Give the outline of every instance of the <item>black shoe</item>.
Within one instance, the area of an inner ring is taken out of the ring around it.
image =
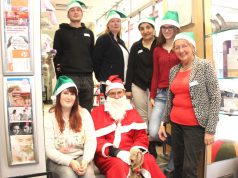
[[[148,150],[150,154],[152,154],[155,158],[156,160],[157,156],[156,145],[155,143],[157,142],[149,142],[149,146]]]

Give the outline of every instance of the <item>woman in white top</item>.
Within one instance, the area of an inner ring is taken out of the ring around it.
[[[54,177],[65,178],[95,178],[93,167],[91,163],[92,159],[93,159],[96,147],[96,142],[95,131],[92,119],[87,109],[80,107],[78,103],[78,94],[77,88],[74,82],[69,78],[65,76],[59,77],[55,88],[53,94],[56,98],[56,103],[49,111],[48,115],[45,119],[44,123],[45,131],[45,143],[47,159],[47,169],[52,172]]]
[[[125,83],[127,67],[128,62],[129,52],[126,46],[124,41],[121,39],[122,19],[127,17],[124,14],[119,11],[115,10],[111,10],[107,13],[106,20],[106,28],[105,33],[98,37],[95,46],[93,53],[93,60],[94,70],[95,76],[98,82],[100,82],[100,92],[105,94],[106,85],[105,83],[109,76],[114,75],[119,75],[119,76],[123,81]]]

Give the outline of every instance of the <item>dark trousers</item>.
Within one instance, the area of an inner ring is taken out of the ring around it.
[[[78,89],[79,103],[82,107],[87,109],[90,113],[93,105],[93,93],[94,85],[92,75],[86,76],[76,76],[66,75],[69,77],[74,81]]]
[[[197,178],[198,176],[197,171],[199,163],[201,156],[204,152],[205,147],[204,140],[204,130],[205,129],[200,126],[186,126],[178,124],[173,123],[171,124],[172,128],[172,149],[174,156],[174,167],[175,165],[174,176],[176,178]]]

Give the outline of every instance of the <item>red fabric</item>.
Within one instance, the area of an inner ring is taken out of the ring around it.
[[[106,134],[97,138],[97,146],[95,159],[95,163],[101,172],[105,174],[107,178],[127,178],[129,171],[129,166],[118,158],[114,157],[104,157],[102,154],[102,150],[103,146],[107,143],[113,143],[114,137],[115,132],[113,131]],[[121,121],[122,126],[128,126],[130,125],[132,129],[125,133],[121,133],[121,141],[119,147],[121,149],[129,151],[133,146],[139,146],[148,149],[148,137],[146,133],[146,129],[139,129],[130,124],[136,123],[140,124],[141,123],[145,123],[141,117],[135,109],[131,110],[127,111],[125,118]],[[91,114],[93,119],[96,132],[100,129],[102,129],[115,123],[115,120],[112,119],[108,113],[104,111],[104,105],[94,108]],[[161,171],[156,163],[156,162],[152,155],[146,153],[144,158],[144,162],[142,166],[144,170],[145,169],[150,173],[152,178],[165,178],[164,174]],[[106,151],[106,155],[108,155],[108,151]]]
[[[157,89],[166,88],[168,88],[169,84],[169,72],[172,67],[178,64],[179,64],[180,61],[172,50],[170,53],[162,47],[159,46],[155,48],[153,54],[153,74],[151,84],[151,98],[155,98]]]
[[[171,120],[176,123],[179,124],[190,126],[195,126],[199,125],[195,115],[190,97],[189,88],[189,77],[191,70],[184,72],[178,72],[178,73],[172,82],[171,86],[171,90],[174,95],[173,104],[173,106],[170,115]]]
[[[212,144],[212,162],[215,162],[215,159],[218,152],[222,144],[224,144],[224,141],[218,140],[216,141]]]
[[[105,174],[107,178],[127,178],[129,173],[129,166],[125,163],[119,159],[114,157],[104,158],[97,158],[96,156],[95,163],[98,168],[99,166],[100,171],[104,174]],[[144,156],[144,161],[142,165],[142,168],[150,173],[151,178],[166,178],[156,163],[156,161],[153,156],[147,153]]]
[[[146,129],[139,130],[133,130],[135,129],[130,130],[126,133],[122,133],[121,138],[121,142],[118,148],[129,151],[133,146],[137,146],[144,147],[146,150],[148,147],[148,137],[146,133]],[[112,119],[108,113],[104,111],[104,105],[101,105],[101,106],[94,108],[91,114],[94,122],[95,129],[96,131],[111,125],[115,123],[115,120]],[[135,109],[127,111],[126,116],[121,122],[122,126],[127,126],[132,124],[133,123],[144,123],[144,121]],[[102,153],[103,146],[108,143],[112,144],[114,140],[114,136],[115,132],[113,131],[103,136],[97,138],[97,146],[96,153],[101,156],[103,156]],[[106,155],[108,155],[108,149],[106,149]]]
[[[119,83],[123,84],[122,80],[119,78],[119,75],[112,75],[110,76],[109,76],[108,80],[112,83]]]

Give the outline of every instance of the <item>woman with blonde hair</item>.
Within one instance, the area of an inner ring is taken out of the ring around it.
[[[172,137],[172,150],[174,154],[174,162],[175,168],[173,177],[178,178],[198,178],[198,165],[201,159],[200,159],[205,150],[205,145],[209,145],[213,143],[217,125],[219,118],[219,113],[221,101],[221,95],[218,81],[214,68],[209,61],[202,59],[195,55],[196,45],[193,32],[184,32],[176,35],[174,40],[173,47],[176,55],[179,59],[181,63],[171,68],[169,76],[169,81],[168,98],[164,114],[161,121],[159,132],[159,136],[161,140],[165,140],[167,137],[165,130],[164,124],[169,122],[171,123]]]
[[[121,36],[121,19],[126,17],[124,14],[116,10],[110,10],[107,15],[106,24],[106,28],[105,33],[98,37],[97,41],[96,42],[93,54],[93,59],[95,76],[98,81],[102,84],[101,87],[101,92],[105,94],[105,82],[108,78],[109,76],[114,75],[119,75],[120,78],[125,82],[127,67],[129,53],[126,46],[125,47],[125,42],[121,39],[120,34]]]

